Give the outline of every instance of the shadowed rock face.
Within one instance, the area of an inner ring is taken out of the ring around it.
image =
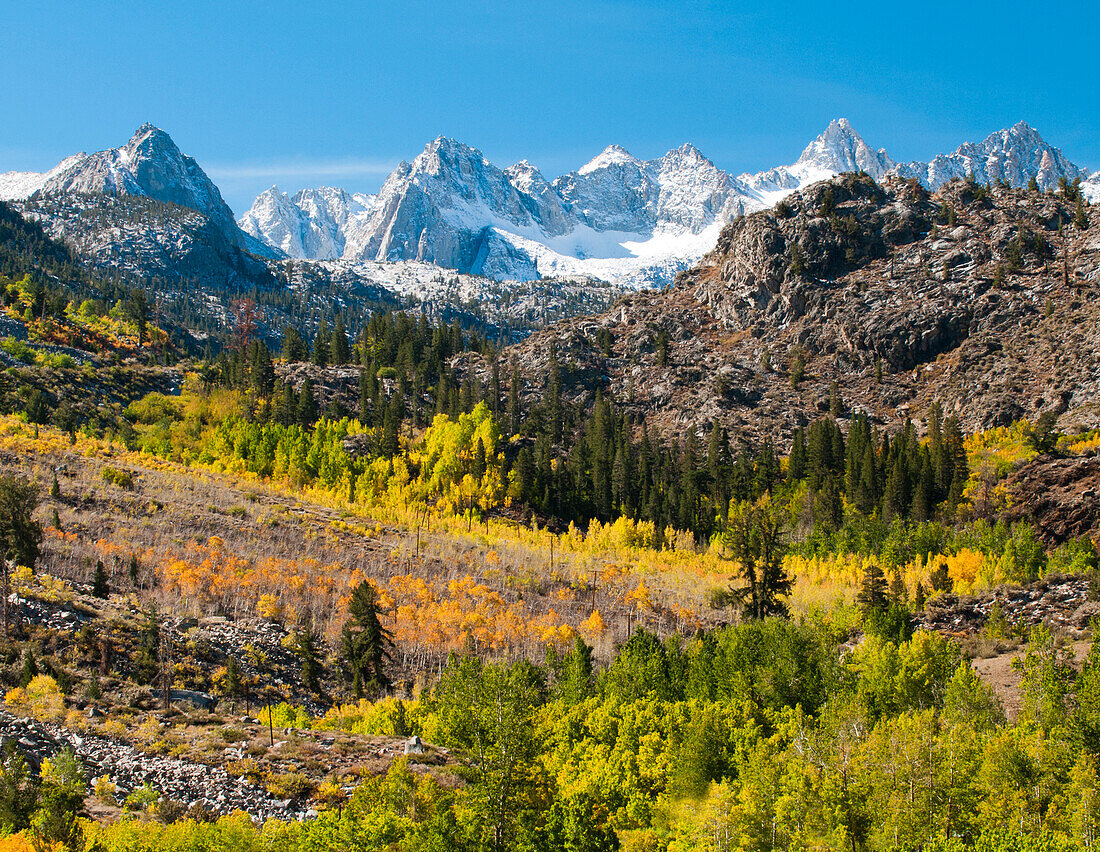
[[[1011,501],[1005,515],[1011,519],[1027,518],[1035,522],[1044,538],[1051,544],[1059,544],[1068,540],[1087,536],[1095,539],[1100,537],[1100,456],[1094,455],[1089,457],[1057,458],[1046,456],[1038,457],[1010,474],[1005,485]]]
[[[931,195],[916,182],[888,178],[883,186],[865,176],[845,175],[795,193],[782,206],[738,219],[724,230],[714,251],[664,292],[632,294],[601,315],[559,323],[503,353],[524,373],[531,402],[543,392],[551,347],[557,350],[565,387],[573,402],[587,404],[597,387],[671,437],[694,425],[702,433],[715,420],[751,440],[770,435],[785,446],[791,429],[828,413],[833,382],[841,396],[844,415],[862,410],[889,427],[922,417],[935,400],[969,432],[1053,410],[1062,428],[1100,425],[1100,217],[1088,209],[1089,228],[1072,225],[1077,204],[1052,195],[954,182]],[[792,389],[789,366],[795,348],[805,353],[806,378]],[[612,333],[609,355],[596,342],[602,328]],[[467,364],[466,368],[486,376],[484,365]]]

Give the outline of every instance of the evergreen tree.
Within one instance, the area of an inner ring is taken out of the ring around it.
[[[224,682],[226,695],[233,699],[242,693],[242,682],[239,664],[235,656],[229,655],[226,661],[226,672]]]
[[[791,444],[791,453],[788,466],[788,476],[793,483],[799,482],[806,477],[806,446],[805,431],[800,427],[794,430],[794,438]]]
[[[511,435],[515,435],[519,434],[521,425],[521,413],[519,397],[520,379],[518,368],[513,367],[509,390],[508,413],[508,427]]]
[[[343,318],[338,316],[332,333],[330,345],[330,355],[329,362],[336,366],[341,366],[347,364],[350,360],[350,354],[346,329]]]
[[[354,589],[349,606],[349,617],[344,627],[341,639],[341,659],[346,679],[354,684],[357,697],[377,695],[388,690],[391,684],[385,669],[390,657],[392,642],[391,633],[381,624],[381,612],[376,589],[369,581],[364,580]]]
[[[284,335],[282,347],[282,357],[289,363],[295,363],[305,361],[307,357],[308,353],[306,345],[299,332],[294,326],[288,325],[284,328]]]
[[[109,597],[110,591],[107,573],[103,561],[97,560],[93,583],[93,596],[101,599],[105,599]]]
[[[866,618],[876,613],[884,611],[888,607],[887,582],[884,574],[876,559],[868,559],[860,590],[857,596],[857,601],[860,605]]]
[[[307,377],[303,381],[297,395],[296,418],[299,425],[307,428],[313,425],[318,418],[318,406],[314,395],[312,381]]]
[[[38,490],[36,485],[30,481],[9,475],[2,475],[0,479],[0,557],[0,570],[2,574],[2,600],[4,637],[9,638],[10,564],[14,564],[33,568],[39,557],[42,534],[41,525],[32,517],[38,503]]]
[[[30,645],[28,644],[25,649],[23,659],[23,663],[18,686],[25,687],[40,673]]]
[[[313,342],[313,348],[312,359],[314,364],[321,367],[327,366],[329,362],[331,340],[325,321],[321,320]]]
[[[323,666],[318,656],[318,638],[311,627],[295,632],[295,645],[301,665],[301,672],[302,682],[306,689],[315,694],[319,694],[321,690],[321,684],[320,680],[323,674]]]
[[[791,585],[782,565],[786,550],[782,515],[767,496],[754,504],[746,502],[740,504],[736,511],[731,511],[722,540],[732,558],[739,563],[742,575],[749,585],[742,588],[730,588],[729,597],[741,605],[743,610],[749,617],[761,619],[771,615],[785,615],[787,611],[784,599],[788,593]]]

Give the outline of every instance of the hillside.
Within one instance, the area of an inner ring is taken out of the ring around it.
[[[972,432],[1053,411],[1063,425],[1084,429],[1100,424],[1096,362],[1100,273],[1100,223],[1089,207],[1065,196],[954,182],[931,194],[916,183],[846,175],[796,193],[774,209],[748,215],[725,228],[714,251],[667,291],[631,294],[603,314],[561,323],[502,353],[537,387],[545,387],[550,350],[556,350],[569,400],[588,406],[599,388],[627,410],[656,423],[670,436],[692,426],[703,432],[715,421],[753,442],[768,434],[786,445],[792,429],[830,411],[838,394],[841,414],[866,412],[874,421],[898,429],[908,417],[921,418],[935,400]],[[804,367],[797,382],[791,377],[800,358]]]

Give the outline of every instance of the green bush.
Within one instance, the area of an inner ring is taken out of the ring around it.
[[[131,475],[125,471],[121,471],[109,466],[105,466],[100,474],[103,480],[117,487],[129,490],[133,489],[134,485]]]

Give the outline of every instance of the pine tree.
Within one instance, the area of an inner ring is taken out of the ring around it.
[[[887,582],[884,574],[876,559],[868,559],[860,591],[857,596],[857,601],[861,606],[865,617],[885,610],[888,604]]]
[[[833,381],[830,386],[830,413],[833,418],[838,418],[845,412],[845,406],[838,381]]]
[[[19,681],[19,686],[26,687],[39,673],[39,671],[30,645],[28,644],[25,649],[22,668]]]
[[[520,375],[517,367],[513,367],[509,390],[508,413],[508,424],[510,435],[518,435],[520,431],[521,421],[521,414],[519,393],[520,383]]]
[[[237,660],[233,655],[228,655],[226,662],[226,672],[224,682],[226,695],[232,698],[236,697],[241,693],[242,687],[241,674],[239,664]]]
[[[794,431],[792,445],[789,457],[788,477],[790,481],[796,482],[805,478],[807,470],[807,454],[804,429],[798,426]]]
[[[791,388],[796,390],[804,377],[805,367],[805,356],[801,347],[795,347],[791,349],[789,365],[789,378]]]
[[[100,559],[96,565],[93,583],[93,596],[101,599],[105,599],[109,597],[110,593],[109,583],[107,573],[103,563]]]
[[[339,366],[347,364],[350,359],[350,354],[346,329],[342,316],[337,318],[332,334],[329,348],[330,356],[329,360],[332,365]]]
[[[321,320],[313,342],[313,355],[312,359],[314,364],[321,367],[327,366],[329,362],[330,348],[330,336],[325,321]]]
[[[318,417],[318,409],[317,402],[314,396],[312,381],[307,376],[298,391],[296,410],[296,419],[300,426],[309,427],[315,423]]]
[[[295,633],[295,645],[301,665],[301,672],[302,682],[306,689],[315,694],[319,694],[321,690],[321,684],[320,680],[323,674],[323,666],[318,657],[317,645],[318,638],[310,626],[305,629]]]
[[[385,668],[390,658],[392,639],[390,631],[381,624],[381,612],[376,589],[369,581],[364,580],[354,590],[349,606],[349,617],[344,627],[341,639],[341,660],[346,678],[355,685],[357,697],[377,695],[388,690],[391,684]]]
[[[297,329],[291,325],[287,325],[284,329],[284,335],[282,347],[282,357],[289,363],[296,363],[306,360],[308,353],[306,345],[301,335]]]

